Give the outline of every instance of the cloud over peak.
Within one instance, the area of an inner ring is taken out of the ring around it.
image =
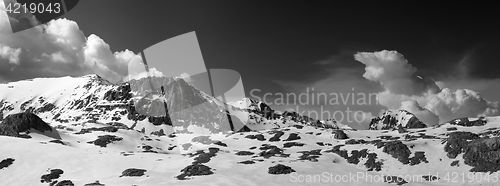
[[[432,80],[423,78],[414,74],[417,72],[417,68],[413,67],[404,57],[403,55],[395,51],[390,51],[384,50],[377,52],[361,52],[354,55],[355,59],[360,62],[366,65],[364,74],[363,75],[366,79],[380,83],[386,90],[394,94],[402,94],[410,96],[415,95],[420,95],[429,91],[434,92],[434,93],[439,91],[439,87]]]
[[[364,52],[358,53],[354,56],[356,60],[366,65],[363,77],[371,81],[379,82],[385,91],[379,93],[379,100],[380,104],[390,109],[404,109],[410,111],[427,124],[433,125],[461,117],[493,116],[499,114],[500,104],[497,102],[492,102],[482,98],[478,92],[467,89],[457,89],[454,91],[448,88],[440,88],[433,79],[416,75],[417,69],[410,64],[401,54],[395,51],[390,51],[385,50],[377,52]],[[442,87],[444,82],[440,82]]]
[[[90,74],[97,74],[106,79],[112,82],[120,82],[125,80],[128,74],[127,64],[132,58],[137,57],[141,60],[140,56],[129,50],[112,52],[108,43],[94,33],[86,37],[75,21],[63,18],[50,21],[49,23],[16,33],[5,34],[5,32],[0,33],[0,79],[7,81],[14,81],[38,77],[79,76]],[[10,30],[9,18],[5,11],[4,3],[0,3],[0,31]]]

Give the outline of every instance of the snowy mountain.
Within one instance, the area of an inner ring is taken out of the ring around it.
[[[396,130],[400,128],[424,128],[426,127],[425,123],[424,123],[418,119],[415,115],[405,110],[389,110],[385,112],[380,116],[372,119],[372,120],[369,125],[369,129],[372,130],[379,130],[396,129]]]
[[[241,100],[234,102],[229,102],[228,104],[241,109],[259,109],[258,104],[258,102],[249,98],[242,98]]]
[[[210,100],[199,91],[181,79],[167,78],[152,78],[151,83],[164,85],[167,93],[164,98],[158,97],[154,98],[144,94],[153,92],[147,79],[135,80],[118,85],[111,84],[97,75],[90,75],[81,77],[40,78],[0,85],[0,112],[4,117],[10,114],[29,111],[52,123],[81,123],[90,122],[103,124],[117,122],[138,130],[145,130],[147,134],[161,130],[166,130],[166,125],[172,125],[172,119],[179,130],[187,130],[188,125],[201,126],[216,133],[216,124],[221,123],[221,116],[226,114],[219,104],[213,103],[214,99]],[[163,100],[166,100],[167,107],[170,112],[166,114]],[[205,115],[187,115],[199,113]],[[204,107],[193,107],[200,104]]]
[[[0,119],[8,115],[23,112],[32,112],[50,123],[96,123],[100,124],[119,123],[136,130],[143,131],[148,134],[161,130],[170,131],[212,134],[230,131],[232,123],[234,130],[258,130],[275,128],[289,125],[289,121],[308,123],[319,123],[314,119],[300,116],[296,113],[290,112],[280,113],[275,111],[265,103],[245,98],[238,102],[227,104],[197,89],[180,78],[155,77],[139,79],[116,85],[108,82],[97,75],[89,75],[81,77],[39,78],[0,85]]]
[[[372,121],[371,130],[354,130],[333,120],[321,121],[289,111],[282,112],[276,111],[264,103],[247,98],[237,102],[226,104],[198,90],[182,80],[173,78],[157,78],[150,81],[138,80],[118,85],[114,85],[95,75],[81,77],[41,78],[0,85],[0,110],[3,115],[0,128],[0,185],[94,185],[262,185],[495,185],[499,185],[500,117],[474,118],[461,118],[432,127],[424,127],[413,114],[403,110],[387,112]],[[228,132],[221,128],[229,115],[234,126],[243,126],[239,132]],[[156,82],[164,85],[163,91],[151,88]],[[168,112],[168,118],[161,112]]]

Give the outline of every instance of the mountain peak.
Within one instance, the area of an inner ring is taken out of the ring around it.
[[[77,77],[73,77],[76,78],[83,78],[87,79],[91,82],[95,82],[107,85],[112,84],[112,83],[105,79],[100,76],[101,75],[95,74],[88,74],[83,76]]]
[[[369,129],[372,130],[378,130],[397,129],[401,126],[403,128],[423,128],[428,127],[424,123],[417,118],[414,114],[406,110],[401,109],[399,110],[389,110],[385,112],[380,116],[372,119],[372,120],[369,125]]]
[[[253,108],[250,106],[254,106],[259,102],[251,99],[252,98],[245,97],[237,101],[233,102],[229,102],[226,104],[228,104],[235,107],[242,109],[249,109]]]
[[[82,77],[98,78],[102,78],[102,77],[96,74],[89,74],[81,76]]]

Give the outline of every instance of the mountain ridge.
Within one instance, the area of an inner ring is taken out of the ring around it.
[[[285,124],[287,120],[318,124],[322,127],[325,122],[299,115],[293,112],[277,112],[265,103],[247,98],[241,98],[250,104],[246,109],[231,103],[225,103],[195,88],[181,78],[165,77],[155,77],[139,79],[117,84],[111,83],[95,74],[76,77],[38,78],[13,82],[0,86],[0,90],[5,90],[0,96],[0,113],[4,116],[10,114],[29,111],[39,115],[43,118],[57,123],[78,122],[99,122],[103,123],[116,122],[121,122],[128,126],[142,127],[149,133],[158,131],[159,127],[147,127],[147,122],[157,126],[165,125],[184,126],[180,131],[188,131],[189,126],[194,125],[204,128],[211,132],[228,131],[227,126],[231,117],[231,122],[237,123],[238,130],[248,126],[254,126],[252,130],[268,129],[274,127],[280,127],[279,123]],[[163,96],[158,87],[165,87]],[[262,123],[275,123],[265,126],[261,126]],[[136,124],[146,119],[146,123]]]

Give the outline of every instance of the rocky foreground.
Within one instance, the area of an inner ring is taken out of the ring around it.
[[[35,115],[24,113],[10,116],[0,124],[0,162],[0,185],[174,185],[287,185],[322,184],[326,185],[339,182],[343,185],[363,185],[367,184],[384,185],[453,185],[457,184],[498,185],[498,172],[500,168],[500,118],[476,118],[455,120],[432,128],[379,130],[332,129],[296,122],[285,127],[259,131],[206,135],[182,134],[159,134],[148,135],[121,125],[108,125],[88,123],[84,126],[71,124],[52,126],[43,122]],[[357,175],[357,177],[341,180],[342,176]],[[10,118],[18,118],[13,124]]]

